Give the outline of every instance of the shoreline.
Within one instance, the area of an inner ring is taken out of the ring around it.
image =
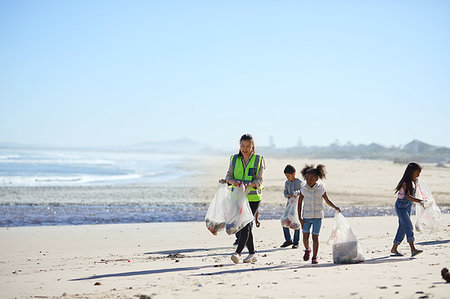
[[[203,222],[209,205],[210,204],[202,203],[176,204],[153,205],[149,204],[111,205],[56,205],[48,204],[39,205],[35,204],[23,205],[0,205],[0,212],[3,216],[0,220],[0,227],[56,226],[77,225],[127,224],[153,223],[170,222]],[[341,206],[342,213],[346,217],[365,217],[388,216],[395,216],[396,214],[394,206],[372,206],[355,205],[351,206]],[[260,214],[259,219],[266,220],[279,220],[284,212],[285,206],[281,205],[266,205],[262,204],[258,210]],[[334,216],[334,210],[327,207],[324,207],[324,218],[330,218]],[[440,206],[441,214],[450,214],[450,206]],[[411,216],[414,223],[415,215],[415,208],[413,208]]]
[[[407,244],[403,242],[399,248],[405,257],[390,257],[389,252],[397,225],[397,216],[351,217],[347,218],[363,250],[366,262],[349,265],[332,264],[331,247],[327,242],[334,218],[324,218],[320,235],[319,264],[313,265],[302,260],[302,249],[278,248],[283,241],[283,234],[279,220],[261,220],[261,227],[254,230],[258,262],[254,264],[233,264],[230,259],[234,237],[222,232],[214,237],[206,228],[204,222],[190,222],[57,226],[45,226],[0,228],[0,251],[2,255],[0,259],[0,293],[3,298],[25,297],[30,298],[34,296],[76,298],[129,298],[144,295],[154,298],[194,297],[199,298],[222,298],[239,297],[266,298],[295,297],[374,298],[395,296],[399,298],[417,298],[425,295],[435,298],[447,298],[450,287],[440,276],[440,269],[450,266],[450,253],[448,249],[450,230],[450,214],[443,214],[441,231],[434,233],[415,233],[417,247],[425,252],[414,258],[409,257]]]

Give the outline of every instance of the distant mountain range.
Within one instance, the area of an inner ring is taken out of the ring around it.
[[[331,144],[327,146],[299,146],[283,148],[279,148],[272,146],[258,146],[258,152],[265,156],[278,157],[298,157],[321,158],[352,159],[367,159],[390,160],[396,162],[403,163],[411,161],[424,162],[434,162],[444,164],[450,164],[450,148],[431,145],[418,140],[414,140],[403,146],[394,146],[388,147],[376,143],[372,143],[368,145],[356,145],[349,143],[343,145],[336,143]],[[230,150],[214,148],[204,143],[198,142],[187,138],[169,141],[139,143],[130,146],[99,148],[77,147],[60,147],[32,146],[20,144],[0,143],[0,149],[6,150],[15,149],[46,150],[80,150],[94,151],[96,150],[144,152],[167,153],[214,154],[225,155],[230,154]]]
[[[411,161],[424,162],[429,162],[446,163],[450,163],[450,148],[434,146],[418,140],[414,140],[403,146],[395,147],[396,146],[388,147],[376,143],[372,143],[368,145],[354,145],[350,143],[342,145],[335,143],[328,146],[319,147],[317,146],[301,146],[286,148],[260,147],[257,149],[265,155],[278,156],[298,156],[316,158],[358,159],[370,159],[391,160],[395,162],[402,163]]]

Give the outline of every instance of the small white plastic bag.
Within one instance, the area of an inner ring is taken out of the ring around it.
[[[361,248],[356,237],[353,232],[349,224],[345,218],[340,212],[336,212],[334,218],[333,228],[328,243],[332,243],[332,250],[333,262],[336,264],[343,264],[356,263],[363,262],[365,259]]]
[[[252,221],[253,221],[253,215],[247,198],[245,189],[243,184],[235,187],[227,203],[226,222],[226,230],[227,234],[231,235],[239,231]]]
[[[210,205],[206,214],[205,219],[207,229],[215,236],[219,232],[225,228],[227,200],[228,201],[230,197],[230,192],[228,188],[226,183],[219,183],[218,188],[214,196],[211,201]]]
[[[416,185],[416,190],[415,197],[423,200],[424,206],[416,203],[416,216],[415,227],[417,231],[436,231],[440,228],[441,212],[434,199],[429,188],[422,179],[418,178]]]
[[[296,230],[300,229],[301,224],[299,219],[298,212],[298,196],[293,196],[288,199],[288,203],[282,216],[280,220],[283,227],[290,228]]]

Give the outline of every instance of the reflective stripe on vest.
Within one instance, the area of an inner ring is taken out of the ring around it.
[[[249,183],[252,182],[259,172],[261,165],[261,156],[257,155],[253,155],[245,168],[244,168],[242,159],[237,153],[231,157],[231,162],[234,169],[234,179],[239,180],[245,183]],[[262,185],[256,188],[249,186],[250,190],[247,195],[248,201],[252,202],[256,202],[261,200],[262,190]]]

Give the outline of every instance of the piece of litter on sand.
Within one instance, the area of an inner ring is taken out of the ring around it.
[[[100,285],[102,285],[101,282],[95,282],[94,284],[95,286]]]

